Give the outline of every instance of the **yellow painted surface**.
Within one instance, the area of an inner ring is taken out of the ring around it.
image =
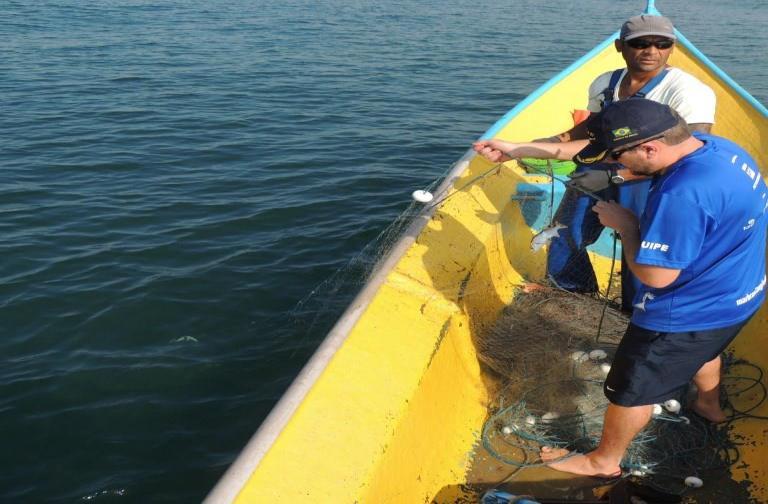
[[[546,251],[530,252],[531,231],[522,218],[518,202],[509,199],[519,183],[534,179],[510,165],[459,192],[446,201],[394,269],[348,337],[238,496],[238,502],[377,503],[428,503],[444,489],[463,483],[485,417],[489,398],[472,342],[477,331],[493,322],[524,279],[535,280],[543,276]],[[506,139],[519,140],[555,134],[571,126],[570,110],[586,107],[586,87],[597,74],[624,64],[611,46],[521,112],[498,135]],[[763,167],[768,166],[768,137],[768,121],[738,97],[734,98],[716,77],[699,68],[684,51],[678,51],[673,63],[700,77],[718,91],[717,133],[738,141],[752,152]],[[735,478],[751,480],[755,497],[767,501],[763,423],[744,420],[735,425],[736,433],[759,442],[740,451],[747,466],[734,471]],[[736,351],[768,370],[766,338],[768,319],[764,308],[739,339]],[[492,166],[482,159],[474,159],[454,187],[459,188]],[[610,259],[594,258],[604,286]],[[765,404],[755,414],[768,415]]]

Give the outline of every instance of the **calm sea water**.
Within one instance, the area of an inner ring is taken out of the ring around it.
[[[350,0],[305,1],[59,1],[4,2],[0,24],[0,206],[2,231],[0,273],[0,501],[195,502],[202,498],[226,469],[320,341],[352,292],[342,290],[326,305],[322,288],[309,297],[322,312],[311,324],[295,324],[297,303],[347,262],[408,205],[410,192],[433,181],[503,113],[642,9],[642,1],[590,0],[574,2],[428,0],[381,2]],[[762,0],[668,0],[657,4],[695,44],[761,101],[768,102],[767,11]]]

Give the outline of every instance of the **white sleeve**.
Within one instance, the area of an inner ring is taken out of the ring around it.
[[[604,97],[603,94],[604,90],[609,86],[612,72],[606,72],[595,79],[591,84],[589,88],[589,95],[587,108],[590,112],[597,113],[601,111]]]
[[[713,124],[715,119],[716,97],[714,91],[708,86],[691,76],[688,80],[673,93],[669,100],[668,105],[674,109],[685,119],[688,124],[701,123]]]

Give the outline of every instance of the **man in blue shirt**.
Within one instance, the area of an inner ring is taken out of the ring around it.
[[[625,61],[627,67],[604,73],[596,78],[589,87],[587,109],[595,114],[614,103],[627,99],[645,98],[670,106],[686,120],[692,131],[709,132],[715,118],[716,97],[714,91],[695,77],[667,64],[677,42],[673,23],[666,17],[643,14],[631,18],[622,25],[615,47]],[[582,163],[573,174],[553,221],[565,226],[551,241],[547,253],[547,276],[558,287],[575,292],[598,292],[597,280],[586,248],[598,240],[603,228],[591,210],[595,200],[581,192],[585,190],[605,198],[615,198],[624,206],[639,214],[644,207],[649,185],[648,181],[615,164]],[[570,130],[554,137],[526,143],[514,143],[495,139],[475,141],[474,148],[479,154],[494,162],[515,158],[529,157],[569,159],[586,146],[586,130],[583,122]],[[622,308],[628,311],[639,284],[622,261]]]
[[[768,205],[768,189],[753,159],[742,148],[724,138],[696,133],[692,136],[681,117],[665,105],[642,99],[620,101],[589,120],[590,144],[573,159],[584,164],[609,159],[621,163],[634,174],[654,177],[644,212],[639,216],[613,202],[598,202],[594,208],[602,224],[619,233],[630,270],[643,284],[634,297],[632,320],[618,348],[603,389],[610,402],[605,415],[602,440],[596,450],[562,459],[566,450],[542,448],[541,458],[554,469],[578,474],[608,476],[618,475],[623,454],[636,434],[649,422],[653,405],[677,396],[692,379],[699,391],[692,410],[715,423],[726,419],[719,403],[720,355],[765,300],[766,270],[766,209]]]

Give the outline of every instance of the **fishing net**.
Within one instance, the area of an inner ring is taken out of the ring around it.
[[[283,346],[293,348],[292,357],[299,351],[306,351],[314,349],[318,340],[325,336],[354,297],[367,283],[378,267],[382,267],[384,262],[415,220],[424,215],[425,203],[411,200],[390,222],[349,259],[295,304],[287,316],[281,315],[279,320],[287,322],[280,336]],[[463,161],[459,160],[448,168],[441,176],[424,186],[422,192],[432,195],[441,181]],[[438,205],[442,200],[436,200],[432,205]]]
[[[444,188],[440,191],[438,186],[453,173],[462,173],[468,167],[468,160],[461,158],[447,168],[444,173],[413,194],[413,198],[393,219],[390,224],[386,226],[359,251],[296,304],[289,314],[290,328],[284,332],[284,339],[292,341],[291,345],[298,347],[313,347],[312,335],[324,335],[330,328],[353,298],[367,283],[378,268],[383,267],[385,261],[416,220],[424,219],[427,211],[438,207],[455,195],[501,170],[501,165],[495,165],[467,181],[463,181],[458,189]],[[429,200],[416,201],[416,193],[428,196]]]
[[[615,349],[628,324],[628,318],[615,307],[609,306],[596,298],[545,287],[520,291],[495,324],[477,338],[478,358],[501,378],[494,405],[497,411],[487,422],[483,434],[484,447],[495,457],[507,463],[524,466],[538,463],[539,449],[544,445],[584,450],[594,448],[601,435],[602,418],[607,402],[602,390],[602,385]]]
[[[585,453],[595,449],[601,440],[604,414],[609,403],[603,392],[603,383],[618,344],[629,322],[627,315],[614,303],[600,297],[573,293],[550,287],[528,285],[521,289],[497,321],[477,338],[478,357],[491,373],[497,376],[499,385],[482,432],[482,447],[490,456],[514,468],[541,466],[540,450],[544,446],[565,448],[570,451]],[[651,423],[633,439],[622,463],[625,476],[641,478],[643,483],[667,493],[678,495],[690,490],[685,478],[704,476],[719,478],[727,476],[727,469],[739,460],[738,447],[729,438],[727,428],[719,427],[687,410],[685,404],[695,397],[695,390],[688,390],[683,394],[655,407]],[[766,397],[761,370],[745,360],[736,360],[730,355],[724,358],[723,400],[727,403],[744,403],[745,397],[749,406],[743,411],[731,405],[733,422],[758,406]]]

